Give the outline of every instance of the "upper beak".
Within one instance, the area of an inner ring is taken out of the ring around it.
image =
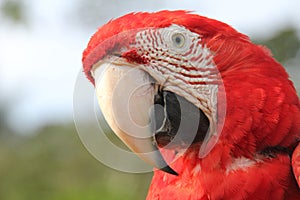
[[[142,159],[153,166],[166,172],[171,174],[178,175],[172,168],[170,168],[164,159],[157,146],[154,135],[153,124],[155,120],[151,120],[151,116],[153,111],[155,90],[154,89],[154,82],[150,75],[136,66],[125,62],[115,61],[111,62],[103,60],[94,65],[92,72],[95,80],[96,91],[99,104],[105,118],[108,124],[119,138],[134,152]]]

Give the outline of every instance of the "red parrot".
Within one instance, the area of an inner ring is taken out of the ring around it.
[[[285,70],[272,56],[269,50],[265,47],[253,44],[247,36],[238,32],[227,24],[186,11],[161,11],[152,13],[141,12],[128,14],[110,21],[99,29],[91,38],[83,54],[83,65],[86,76],[95,85],[100,106],[106,120],[112,129],[128,147],[144,160],[160,170],[155,170],[147,198],[149,200],[217,200],[221,199],[240,200],[256,199],[295,200],[300,198],[300,103],[294,87]]]

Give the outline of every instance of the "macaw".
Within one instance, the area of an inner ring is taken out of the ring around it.
[[[91,38],[83,54],[82,62],[85,74],[95,87],[100,107],[108,124],[121,140],[142,159],[156,168],[147,196],[147,200],[227,200],[270,199],[279,200],[284,199],[293,200],[300,199],[300,103],[295,89],[285,69],[272,56],[268,48],[252,43],[248,37],[222,22],[182,10],[174,11],[163,10],[151,13],[143,12],[131,13],[110,21],[101,27]]]

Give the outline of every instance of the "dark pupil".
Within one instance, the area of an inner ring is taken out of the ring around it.
[[[179,44],[181,43],[181,39],[178,35],[175,39],[175,41],[178,45]]]

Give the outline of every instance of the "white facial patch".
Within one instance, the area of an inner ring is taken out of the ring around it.
[[[153,65],[157,64],[157,70],[161,71],[161,73],[166,74],[176,73],[181,78],[189,82],[208,82],[218,78],[215,73],[216,66],[213,62],[213,55],[208,48],[201,44],[201,36],[188,30],[188,29],[174,24],[169,27],[157,29],[151,29],[143,30],[137,33],[136,38],[137,44],[134,46],[151,61]]]
[[[199,157],[205,157],[218,141],[220,131],[217,130],[218,115],[217,110],[217,104],[219,87],[222,83],[221,76],[213,59],[214,54],[206,46],[202,41],[202,36],[189,30],[185,27],[174,24],[164,28],[151,28],[139,31],[136,35],[136,41],[132,48],[135,48],[139,54],[149,60],[149,64],[140,66],[144,70],[148,72],[157,82],[156,83],[162,86],[165,91],[170,91],[185,98],[203,111],[210,121],[210,127],[209,132],[204,140],[199,153]],[[225,108],[221,111],[225,113]]]

